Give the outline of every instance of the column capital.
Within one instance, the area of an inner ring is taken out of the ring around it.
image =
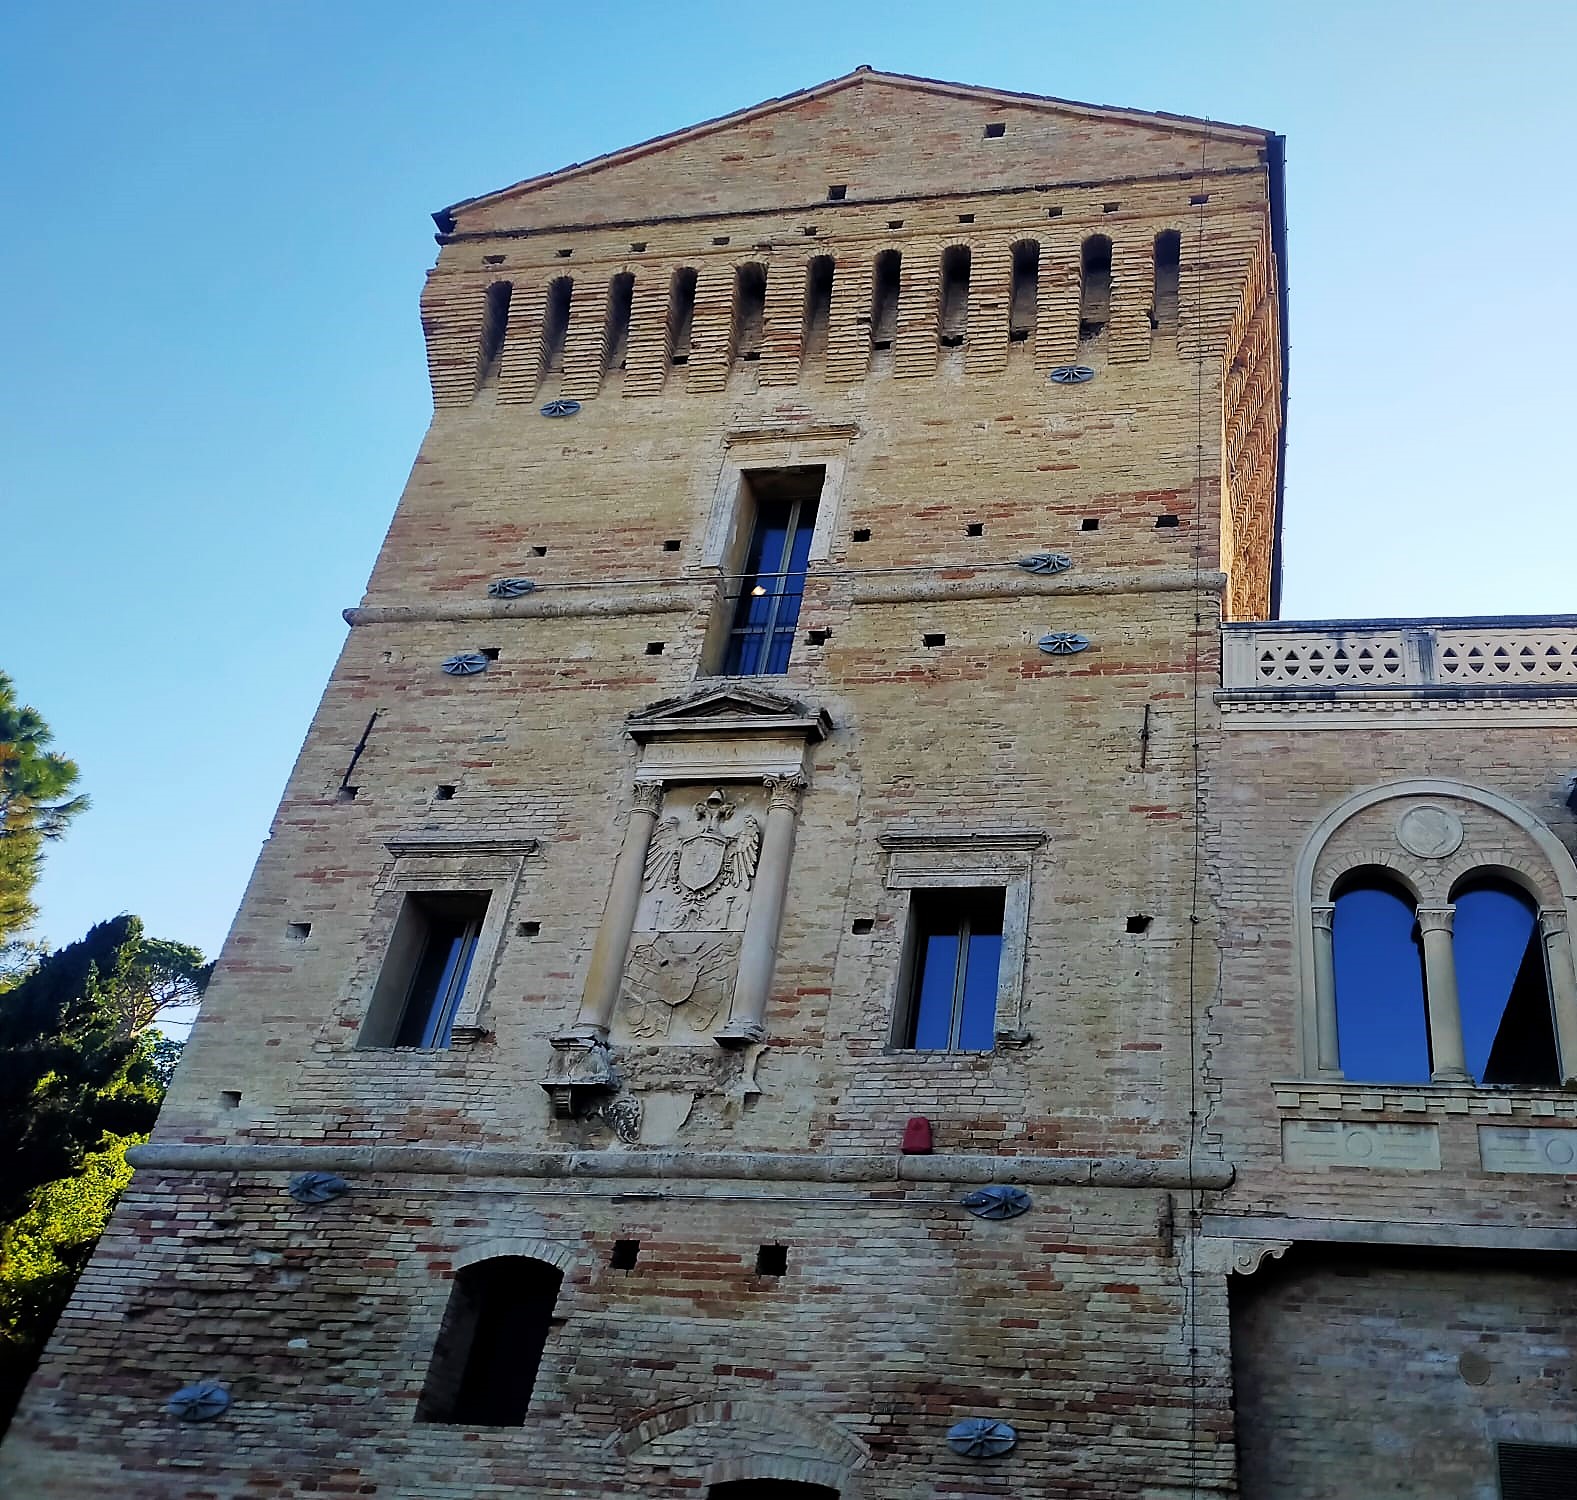
[[[786,775],[765,776],[763,783],[768,793],[768,810],[783,809],[795,814],[798,810],[802,795],[808,786],[808,779],[801,773],[796,772]]]
[[[664,790],[664,783],[656,780],[636,780],[632,786],[631,803],[633,811],[650,813],[654,815],[660,813]]]
[[[1546,939],[1562,934],[1568,930],[1568,916],[1563,908],[1544,908],[1539,911],[1540,930]]]
[[[1335,908],[1334,904],[1317,904],[1311,907],[1311,914],[1314,927],[1318,930],[1333,931],[1333,923]]]
[[[1451,933],[1456,909],[1453,904],[1439,907],[1418,907],[1415,913],[1421,932],[1428,933],[1437,931]]]

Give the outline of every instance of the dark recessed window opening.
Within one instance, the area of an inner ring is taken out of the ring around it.
[[[634,276],[630,273],[619,273],[610,281],[604,348],[604,373],[624,370],[627,357],[633,296]]]
[[[763,343],[766,288],[766,271],[763,265],[751,263],[736,268],[732,316],[731,345],[733,362],[759,360]]]
[[[946,636],[942,633],[927,633],[922,636],[923,647],[932,649],[943,647],[946,643]]]
[[[1083,532],[1092,532],[1099,529],[1099,518],[1085,518],[1081,520],[1080,529]]]
[[[855,543],[862,543],[869,542],[872,534],[869,528],[855,528],[851,534],[851,541]]]
[[[830,201],[841,201],[846,198],[847,186],[844,184],[836,184],[828,186],[827,196]]]
[[[1146,932],[1151,927],[1152,917],[1146,914],[1135,914],[1129,916],[1126,921],[1125,929],[1128,934],[1138,934]]]
[[[1092,236],[1084,242],[1081,255],[1080,316],[1079,336],[1082,343],[1098,338],[1104,330],[1109,319],[1111,286],[1112,244],[1106,236]]]
[[[220,1095],[222,1107],[226,1109],[238,1109],[241,1103],[242,1095],[241,1091],[223,1090]]]
[[[1577,1445],[1521,1442],[1501,1442],[1497,1445],[1497,1464],[1501,1500],[1567,1500],[1577,1492]],[[714,1487],[711,1494],[717,1496],[720,1487]]]
[[[647,248],[647,242],[642,241],[640,242],[631,242],[630,249],[632,253],[644,253]]]
[[[966,536],[973,537],[979,537],[984,535],[984,524],[979,522],[973,522],[966,525]]]
[[[1561,1081],[1543,938],[1535,902],[1520,888],[1503,879],[1482,877],[1454,894],[1453,945],[1459,992],[1466,1068],[1474,1080],[1484,1086],[1556,1088]]]
[[[780,1277],[787,1273],[788,1246],[780,1244],[762,1244],[758,1249],[755,1268],[758,1275]]]
[[[453,784],[441,784],[435,789],[434,800],[442,801],[451,800],[455,797],[457,786]]]
[[[355,801],[359,794],[359,787],[355,785],[343,785],[337,789],[336,800],[343,802]]]
[[[617,1239],[614,1244],[608,1263],[612,1269],[625,1270],[633,1269],[637,1263],[641,1242],[637,1239]]]
[[[1180,527],[1181,519],[1177,514],[1167,513],[1156,516],[1155,529],[1166,529]]]
[[[1334,968],[1340,1064],[1345,1078],[1363,1082],[1427,1083],[1431,1076],[1431,1057],[1427,1018],[1422,947],[1411,895],[1381,870],[1356,870],[1337,888],[1333,921]]]
[[[440,1048],[450,1045],[452,1024],[469,978],[489,900],[487,892],[434,892],[407,894],[371,1002],[359,1045]]]
[[[674,272],[671,283],[667,323],[668,359],[670,364],[676,366],[687,364],[690,355],[698,274],[694,268],[682,267]]]
[[[1154,287],[1152,311],[1152,326],[1162,332],[1175,332],[1178,325],[1179,307],[1181,234],[1177,231],[1164,231],[1154,240]]]
[[[646,643],[644,654],[650,656],[655,656],[663,654],[665,643],[660,641]]]
[[[563,1275],[555,1265],[528,1257],[503,1256],[463,1268],[455,1276],[416,1412],[416,1421],[479,1427],[519,1426],[526,1417]]]
[[[924,1050],[990,1051],[994,1044],[997,991],[1001,954],[1005,893],[1001,888],[920,890],[913,893],[897,1041],[900,1047]]]
[[[292,922],[287,925],[287,935],[292,941],[305,942],[310,936],[313,925],[309,922]]]
[[[824,465],[751,472],[744,476],[741,498],[751,517],[749,540],[738,575],[738,587],[722,667],[724,675],[774,675],[786,672],[801,606],[810,549],[825,470]]]
[[[874,929],[874,919],[866,918],[860,918],[853,921],[850,931],[855,935],[867,935]]]
[[[817,256],[810,261],[807,270],[803,333],[803,357],[807,363],[821,360],[825,355],[828,342],[834,272],[834,261],[832,256]]]
[[[1005,134],[1005,122],[991,122],[986,125],[984,131],[984,138],[991,139],[1002,138]]]
[[[573,286],[573,280],[567,276],[555,279],[549,286],[544,315],[542,342],[542,369],[544,374],[551,375],[562,371],[570,314]]]
[[[877,350],[891,349],[896,334],[901,274],[901,253],[896,250],[886,250],[877,255],[874,268],[871,316],[871,333],[872,347]]]
[[[681,550],[682,543],[680,539],[666,539],[662,544],[663,550],[670,552],[676,552]]]
[[[939,339],[942,347],[960,347],[965,341],[967,330],[971,261],[971,250],[965,246],[952,246],[945,251],[942,258],[939,321]]]
[[[832,634],[829,629],[813,629],[807,633],[807,643],[812,646],[824,646]]]
[[[480,649],[479,654],[489,661],[495,661],[499,659],[500,652],[500,648],[494,647],[484,647]]]
[[[481,390],[495,382],[500,368],[507,330],[512,289],[511,283],[500,281],[492,284],[486,291],[483,322],[478,355],[477,389]]]
[[[540,935],[541,925],[539,921],[531,920],[518,922],[516,929],[517,935],[523,937],[534,937]]]
[[[1009,339],[1014,342],[1026,342],[1034,332],[1037,318],[1040,247],[1037,241],[1019,241],[1012,248],[1012,271],[1009,318]]]

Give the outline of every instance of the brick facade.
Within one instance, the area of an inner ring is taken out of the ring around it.
[[[793,1482],[851,1496],[1166,1497],[1238,1493],[1232,1369],[1260,1371],[1282,1337],[1318,1345],[1305,1297],[1260,1297],[1251,1319],[1229,1316],[1229,1286],[1334,1257],[1319,1223],[1424,1224],[1447,1202],[1472,1253],[1557,1254],[1566,1230],[1561,1176],[1486,1177],[1473,1149],[1480,1119],[1559,1123],[1570,1096],[1457,1089],[1389,1096],[1308,1072],[1291,873],[1300,841],[1331,805],[1387,776],[1486,776],[1571,840],[1547,718],[1572,726],[1556,692],[1502,701],[1480,729],[1366,726],[1364,704],[1339,734],[1318,727],[1336,699],[1224,685],[1221,618],[1248,632],[1274,610],[1283,376],[1279,140],[1260,131],[862,73],[447,210],[422,306],[436,412],[253,877],[161,1121],[0,1455],[0,1476],[35,1495],[700,1495],[735,1480]],[[413,1420],[456,1272],[507,1255],[553,1265],[564,1277],[524,1425],[498,1429]],[[898,1045],[915,894],[974,884],[1007,892],[991,1051],[920,1051]],[[804,597],[785,674],[715,677],[738,583],[752,474],[821,473]],[[486,897],[486,917],[447,1049],[367,1045],[412,901]],[[1438,1172],[1312,1165],[1299,1124],[1438,1125]],[[664,917],[661,851],[704,817],[709,793],[730,871],[706,888],[727,918]],[[970,249],[964,341],[939,339],[943,252]],[[1010,1422],[1019,1446],[989,1460],[953,1453],[946,1432],[971,1416]],[[222,1381],[234,1405],[213,1424],[178,1423],[162,1402],[196,1379]],[[1032,1209],[1005,1222],[972,1217],[959,1200],[989,1181],[1024,1187]],[[892,340],[873,336],[878,255],[902,255]],[[308,1207],[283,1190],[304,1169],[339,1173],[350,1192]],[[833,262],[824,329],[809,316],[816,258]],[[934,1155],[898,1153],[910,1117],[932,1121]],[[752,951],[771,968],[760,1018],[746,1014]],[[1514,1323],[1533,1305],[1519,1285],[1484,1314]],[[648,943],[692,988],[637,970]],[[1249,1479],[1244,1495],[1343,1493]],[[1322,1367],[1310,1401],[1339,1405],[1344,1385]],[[1573,1414],[1552,1376],[1538,1418]],[[782,1275],[757,1271],[761,1246],[787,1252]],[[439,669],[462,652],[482,653],[472,676]]]

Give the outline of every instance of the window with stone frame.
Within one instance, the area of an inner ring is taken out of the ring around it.
[[[451,1044],[453,1027],[474,963],[489,900],[487,892],[434,892],[407,894],[371,1006],[362,1044],[366,1046],[445,1048]]]

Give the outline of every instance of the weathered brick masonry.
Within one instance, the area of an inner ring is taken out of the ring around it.
[[[1321,1342],[1317,1289],[1374,1243],[1559,1259],[1567,1179],[1528,1171],[1494,1181],[1473,1132],[1480,1117],[1557,1124],[1573,1112],[1559,1090],[1361,1089],[1318,1066],[1299,966],[1298,844],[1330,809],[1374,782],[1445,773],[1486,780],[1570,837],[1549,728],[1577,725],[1560,680],[1480,711],[1476,686],[1440,689],[1473,728],[1367,727],[1422,700],[1408,691],[1360,706],[1234,674],[1275,605],[1283,380],[1279,140],[1261,131],[862,73],[445,211],[423,308],[436,413],[284,797],[163,1116],[0,1456],[0,1476],[26,1495],[275,1496],[675,1495],[1010,1496],[1144,1499],[1239,1491],[1231,1373],[1263,1383],[1245,1445],[1299,1427],[1297,1466],[1245,1465],[1244,1495],[1349,1494],[1372,1471],[1299,1426],[1359,1420]],[[425,1420],[471,1268],[531,1262],[563,1275],[523,1424]],[[964,887],[996,894],[1002,949],[986,1046],[914,1046],[919,921]],[[817,505],[786,672],[721,676],[739,595],[752,596],[748,541],[781,491]],[[413,912],[439,923],[460,903],[477,926],[448,1046],[397,1046]],[[1401,1170],[1320,1156],[1328,1122],[1439,1126],[1440,1168],[1414,1131]],[[1018,1447],[989,1459],[952,1451],[948,1429],[976,1416],[1011,1424]],[[177,1421],[164,1400],[201,1378],[227,1386],[231,1409],[209,1424]],[[977,1219],[959,1201],[987,1181],[1026,1189],[1028,1213]],[[1449,1273],[1418,1279],[1439,1359],[1452,1341]],[[1491,1474],[1491,1436],[1456,1402],[1459,1471]],[[1511,1284],[1481,1315],[1509,1337],[1542,1294]],[[284,1190],[305,1169],[342,1175],[347,1195],[303,1206]],[[1545,1379],[1530,1424],[1570,1420],[1570,1376]],[[910,1116],[933,1123],[934,1155],[898,1154]],[[1384,798],[1330,836],[1375,843]],[[1270,1378],[1282,1342],[1320,1379]],[[1430,1242],[1442,1205],[1472,1230]]]

